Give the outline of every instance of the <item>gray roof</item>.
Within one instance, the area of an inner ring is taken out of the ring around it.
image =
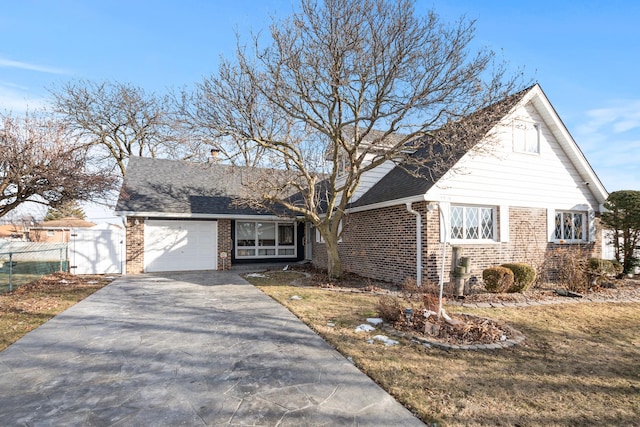
[[[138,157],[131,157],[128,162],[126,175],[116,207],[116,212],[134,212],[180,214],[243,215],[270,214],[266,212],[260,212],[248,207],[235,204],[242,199],[243,188],[242,181],[251,170],[215,163],[197,163],[184,161]]]
[[[431,135],[423,138],[419,149],[411,155],[409,161],[405,164],[396,166],[349,207],[358,207],[423,195],[472,148],[476,146],[486,135],[504,116],[531,88],[529,87],[481,110],[471,114],[455,122],[451,122],[446,124]]]
[[[251,180],[252,175],[262,174],[264,180],[265,169],[240,168],[216,163],[197,163],[173,160],[131,157],[127,167],[127,173],[115,211],[122,213],[133,212],[179,214],[248,215],[272,214],[272,212],[260,211],[239,204],[244,190],[243,179]],[[395,167],[354,203],[350,207],[358,207],[423,195],[465,154],[482,140],[486,135],[523,96],[531,88],[527,88],[492,105],[469,115],[455,122],[450,122],[423,139],[418,150],[411,155],[407,163]],[[375,133],[369,136],[374,138],[381,136]],[[318,200],[321,206],[325,200]],[[292,198],[300,197],[300,193]]]

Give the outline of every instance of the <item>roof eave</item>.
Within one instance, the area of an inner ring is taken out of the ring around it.
[[[155,218],[178,219],[193,219],[214,220],[221,219],[244,220],[253,220],[257,219],[268,220],[281,220],[288,217],[271,214],[213,214],[191,213],[162,212],[152,211],[146,211],[142,212],[138,211],[116,211],[115,214],[120,217],[138,217]]]

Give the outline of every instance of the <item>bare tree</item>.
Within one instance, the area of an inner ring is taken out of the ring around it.
[[[515,91],[518,78],[506,76],[504,67],[494,61],[494,53],[488,50],[470,51],[476,24],[463,18],[452,24],[445,23],[432,11],[423,16],[417,16],[412,0],[302,0],[299,11],[283,21],[273,22],[270,29],[271,43],[262,48],[262,36],[254,36],[249,47],[238,43],[235,61],[223,61],[218,71],[199,85],[192,115],[225,148],[224,152],[232,161],[278,168],[288,172],[252,182],[250,186],[256,205],[281,206],[311,222],[321,234],[327,246],[329,275],[337,278],[343,274],[338,249],[341,221],[364,173],[390,161],[403,166],[412,174],[426,176],[438,168],[451,167],[461,151],[468,149],[472,138],[488,131],[489,115],[498,116],[507,112],[497,108],[495,103]],[[484,114],[466,117],[471,113],[482,109]]]
[[[67,126],[43,114],[26,113],[24,119],[0,114],[0,194],[0,217],[26,202],[31,202],[56,207],[70,200],[100,200],[114,190],[118,182],[116,177],[104,171],[90,167],[87,155],[87,147],[76,139],[70,138]]]
[[[127,159],[131,156],[160,157],[179,157],[176,151],[181,145],[171,110],[171,104],[168,96],[159,96],[145,92],[142,88],[123,83],[103,82],[99,83],[82,80],[68,83],[61,87],[51,89],[54,111],[61,115],[75,135],[82,138],[95,149],[102,160],[108,160],[120,171],[121,175],[125,175]]]

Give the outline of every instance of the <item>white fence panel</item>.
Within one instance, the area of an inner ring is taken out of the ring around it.
[[[101,228],[100,226],[91,228],[73,228],[71,231],[71,239],[69,243],[69,252],[70,272],[76,274],[121,274],[123,266],[124,242],[124,230],[117,227],[111,227]]]

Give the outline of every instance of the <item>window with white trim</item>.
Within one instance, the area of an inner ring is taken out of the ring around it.
[[[236,221],[236,247],[235,249],[237,258],[287,257],[294,257],[297,255],[296,240],[296,228],[294,222],[247,221]]]
[[[586,242],[588,234],[587,229],[588,222],[586,212],[556,211],[555,218],[554,239],[563,242],[575,243]]]
[[[337,175],[338,177],[342,177],[346,175],[349,171],[351,166],[348,158],[346,154],[342,153],[338,156],[337,161],[337,165],[338,171]]]
[[[496,218],[495,208],[491,207],[463,206],[451,206],[450,216],[451,232],[451,239],[465,241],[494,241],[496,236],[495,223],[495,216]]]
[[[517,152],[531,154],[539,154],[540,146],[540,124],[538,123],[528,121],[519,119],[514,119],[512,123],[513,147],[514,152]]]
[[[316,242],[319,243],[325,243],[325,239],[317,228],[315,229],[316,233]],[[343,223],[341,219],[340,222],[338,226],[338,235],[340,236],[337,243],[341,243],[343,240],[341,234],[342,236],[342,233]]]

